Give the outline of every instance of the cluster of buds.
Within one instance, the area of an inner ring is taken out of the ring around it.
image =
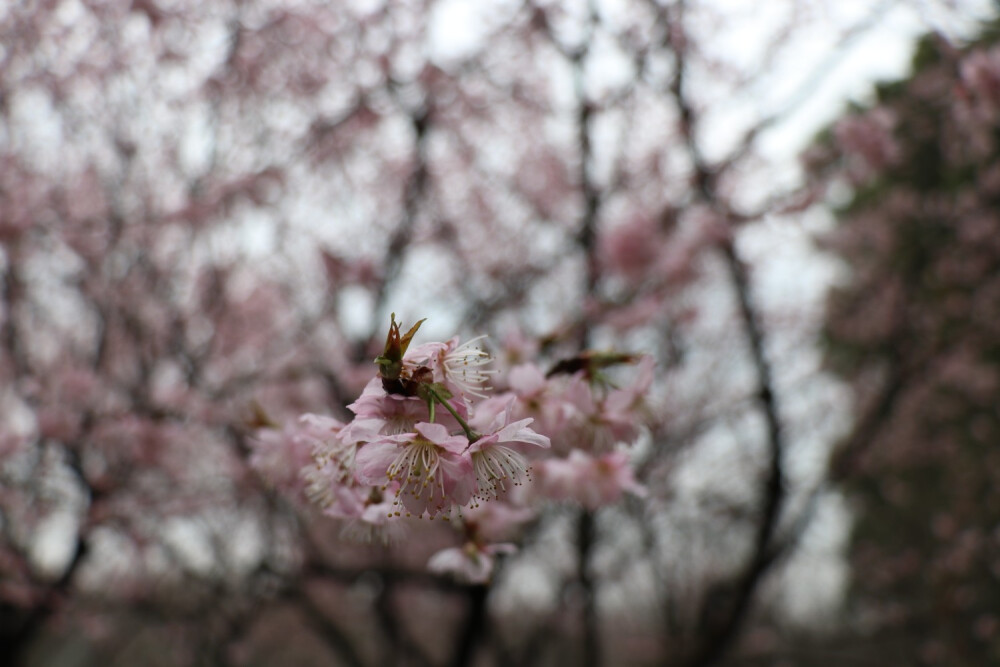
[[[547,375],[531,364],[511,368],[505,383],[509,390],[493,396],[491,384],[499,371],[489,367],[493,360],[476,338],[461,345],[458,338],[410,347],[423,319],[403,333],[393,314],[383,351],[375,360],[377,371],[356,401],[347,407],[354,416],[347,424],[326,416],[302,415],[297,426],[282,432],[266,428],[257,439],[254,461],[273,479],[297,479],[296,488],[331,516],[349,520],[353,529],[385,537],[399,518],[461,518],[467,544],[433,560],[434,569],[450,569],[470,580],[481,580],[492,569],[482,565],[512,546],[486,543],[492,540],[480,527],[530,518],[532,499],[574,500],[592,508],[618,499],[624,491],[641,493],[626,456],[614,444],[636,439],[635,409],[651,378],[651,367],[644,359],[639,381],[630,389],[596,392],[599,371],[607,365],[636,362],[629,356],[586,355],[557,364]],[[298,473],[277,470],[281,460],[302,466]],[[535,471],[538,483],[524,489]],[[449,566],[464,562],[466,569]]]

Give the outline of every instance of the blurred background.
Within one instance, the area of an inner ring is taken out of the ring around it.
[[[1000,665],[1000,161],[1000,34],[993,4],[961,0],[564,0],[16,0],[0,5],[0,659],[13,665],[926,665]],[[389,544],[365,542],[280,489],[298,474],[259,434],[311,412],[343,418],[373,372],[392,311],[406,324],[427,317],[416,342],[486,334],[500,372],[529,360],[545,369],[588,350],[649,355],[657,361],[632,465],[646,492],[599,509],[549,502],[511,538],[520,550],[501,560],[491,583],[471,586],[426,571],[429,555],[457,541],[447,525],[420,524]]]

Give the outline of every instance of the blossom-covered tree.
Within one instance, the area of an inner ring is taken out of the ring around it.
[[[737,9],[692,2],[528,2],[196,0],[55,0],[0,7],[0,656],[15,664],[56,664],[70,651],[88,663],[258,664],[713,664],[735,649],[766,656],[773,634],[741,632],[779,604],[780,593],[763,596],[765,578],[794,562],[830,495],[815,493],[838,417],[831,382],[818,371],[807,297],[783,299],[764,287],[782,274],[773,231],[790,247],[806,236],[797,221],[819,190],[784,178],[768,144],[822,81],[828,62],[803,72],[797,48],[803,39],[826,39],[835,54],[872,23],[870,15],[833,31],[838,3],[776,2],[758,28],[760,49],[730,49],[738,27],[761,18],[757,2]]]
[[[834,467],[835,477],[844,480],[859,508],[852,545],[854,628],[864,638],[854,646],[894,663],[921,665],[990,664],[1000,657],[996,575],[998,498],[995,480],[1000,464],[996,444],[998,437],[1000,306],[1000,232],[997,128],[1000,121],[1000,54],[993,25],[975,43],[962,47],[936,34],[921,42],[910,79],[880,86],[876,103],[847,115],[811,154],[818,176],[852,190],[828,243],[850,269],[845,282],[830,298],[826,327],[830,365],[851,382],[858,411],[855,428],[842,445]]]

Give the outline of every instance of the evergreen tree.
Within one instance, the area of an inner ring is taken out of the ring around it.
[[[834,477],[843,480],[858,509],[850,556],[853,567],[851,630],[863,634],[867,651],[893,664],[982,665],[1000,661],[1000,465],[1000,195],[1000,52],[995,24],[975,43],[960,48],[938,36],[924,38],[914,58],[914,74],[905,81],[881,86],[871,108],[855,110],[838,123],[810,156],[812,170],[826,185],[850,186],[851,197],[838,211],[839,222],[828,244],[846,263],[850,277],[829,296],[825,334],[829,366],[850,382],[858,408],[854,429],[833,460]]]

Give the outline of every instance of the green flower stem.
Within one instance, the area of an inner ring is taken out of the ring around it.
[[[468,424],[447,401],[440,396],[433,387],[427,384],[426,390],[431,397],[447,409],[456,420],[462,428],[471,444],[481,438],[482,436],[474,431]],[[433,420],[433,403],[430,404],[431,415]]]

